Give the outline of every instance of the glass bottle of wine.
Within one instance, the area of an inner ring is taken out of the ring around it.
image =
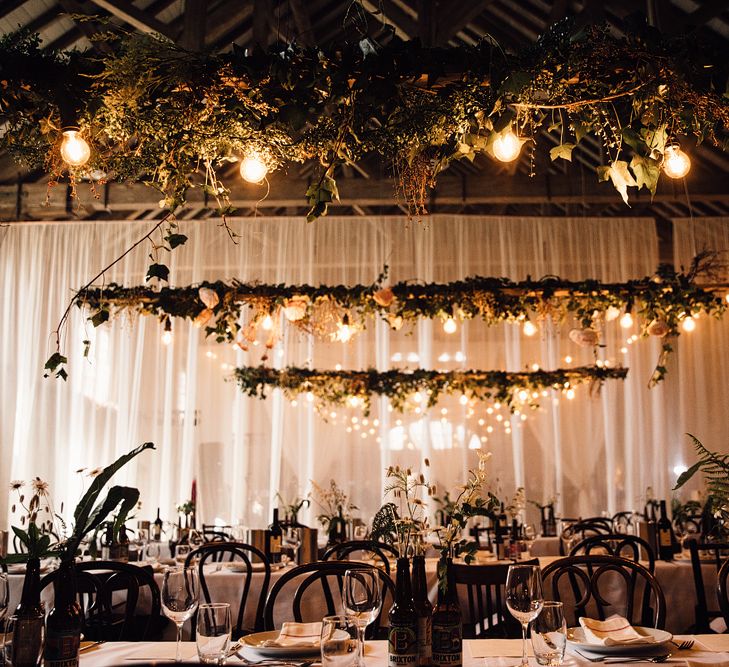
[[[433,616],[432,633],[432,663],[437,667],[460,667],[462,663],[462,617],[450,558],[441,558],[438,567],[439,578],[438,599]],[[445,579],[444,586],[442,579],[444,575]]]
[[[657,523],[657,529],[658,555],[661,560],[668,561],[672,561],[674,556],[673,539],[673,533],[671,523],[667,516],[666,501],[661,499],[660,504],[660,517]]]
[[[281,563],[281,553],[283,532],[279,520],[279,512],[278,508],[273,508],[273,520],[266,532],[266,554],[271,564],[277,563]]]
[[[83,616],[77,597],[77,590],[76,577],[73,561],[62,561],[59,568],[54,584],[54,607],[50,612],[46,622],[46,639],[44,651],[44,667],[78,667],[81,630],[83,621]]]
[[[413,602],[417,619],[417,666],[422,667],[429,667],[432,663],[432,621],[433,607],[428,598],[424,555],[413,556],[412,581]]]
[[[411,590],[410,571],[408,558],[397,558],[397,571],[395,593],[395,598],[388,615],[389,622],[388,641],[388,667],[400,667],[404,665],[416,666],[418,657],[417,644],[417,633],[418,623]]]
[[[156,518],[153,523],[152,534],[152,539],[155,541],[161,541],[163,523],[160,517],[160,509],[158,506],[157,510],[157,514]]]

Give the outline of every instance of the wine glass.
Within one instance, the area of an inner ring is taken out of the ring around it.
[[[508,570],[505,588],[505,596],[507,607],[514,618],[520,622],[522,627],[522,659],[519,667],[528,667],[526,634],[529,623],[539,615],[544,604],[540,571],[538,565],[511,565]]]
[[[181,651],[182,629],[185,621],[192,617],[198,607],[199,597],[199,582],[197,570],[193,568],[178,568],[165,571],[163,579],[161,594],[161,603],[164,614],[176,624],[177,630],[176,662],[181,662]]]
[[[345,574],[344,591],[344,607],[346,614],[352,616],[357,626],[358,643],[357,652],[358,650],[357,663],[358,667],[363,667],[364,663],[363,657],[364,651],[364,635],[366,627],[377,618],[382,604],[379,581],[379,572],[374,569],[365,569],[347,570]]]
[[[9,602],[9,588],[8,575],[4,573],[0,572],[0,629],[2,626],[2,622],[6,614]]]
[[[292,556],[292,560],[295,565],[298,561],[297,555],[302,542],[301,531],[299,527],[287,527],[283,532],[282,546],[291,552]]]

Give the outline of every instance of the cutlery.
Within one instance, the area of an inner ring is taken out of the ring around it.
[[[692,648],[696,640],[685,640],[678,642],[671,640],[671,644],[672,643],[680,650],[688,650]]]
[[[238,651],[235,654],[244,665],[251,667],[255,666],[264,667],[272,667],[276,666],[283,667],[311,667],[317,660],[297,660],[275,659],[273,658],[257,660],[250,660],[245,657]]]
[[[99,640],[85,645],[79,649],[79,653],[82,653],[98,646],[105,643],[106,640]]]
[[[591,657],[579,651],[576,651],[579,655],[590,662],[610,664],[643,662],[656,663],[663,663],[668,661],[672,654],[668,653],[656,656],[603,656]]]

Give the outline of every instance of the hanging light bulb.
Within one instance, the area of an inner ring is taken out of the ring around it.
[[[502,162],[512,162],[519,156],[524,140],[519,137],[510,129],[500,135],[493,141],[492,149],[495,157]]]
[[[343,317],[341,322],[337,326],[337,332],[335,338],[339,341],[343,343],[347,342],[351,339],[354,334],[354,328],[350,326],[348,313],[345,313]]]
[[[245,181],[256,184],[260,183],[264,179],[268,172],[268,167],[261,159],[257,153],[252,153],[242,158],[240,166],[240,172],[241,176]]]
[[[565,397],[569,400],[573,400],[575,397],[575,393],[574,389],[570,388],[565,392]]]
[[[531,321],[527,320],[524,325],[523,330],[524,335],[531,337],[537,332],[537,327]]]
[[[80,167],[87,163],[90,157],[91,151],[89,145],[80,135],[78,129],[74,128],[68,128],[63,131],[63,138],[60,150],[61,157],[70,167]]]
[[[695,319],[691,316],[687,316],[682,319],[682,329],[686,332],[693,332],[696,328],[696,323]]]
[[[161,337],[161,340],[164,345],[168,345],[172,343],[173,337],[171,321],[168,319],[166,319],[164,325],[164,330]]]
[[[663,163],[663,169],[666,175],[675,179],[683,178],[689,172],[691,165],[689,156],[681,150],[678,144],[672,144],[666,147]]]
[[[443,324],[443,328],[444,332],[448,334],[454,334],[457,330],[457,324],[454,318],[450,317],[445,320]]]
[[[633,326],[633,319],[631,313],[627,312],[620,318],[620,327],[627,329]]]
[[[269,331],[273,328],[273,320],[270,314],[268,314],[262,319],[261,324],[261,326],[264,330]]]

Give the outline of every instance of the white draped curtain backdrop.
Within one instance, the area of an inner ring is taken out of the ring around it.
[[[660,346],[655,338],[626,345],[625,339],[640,332],[609,325],[598,358],[630,367],[627,381],[609,381],[598,394],[582,386],[573,401],[551,393],[523,420],[489,404],[477,405],[471,417],[455,396],[420,414],[388,412],[386,400],[377,400],[367,422],[357,410],[335,408],[326,422],[304,398],[295,407],[277,390],[264,401],[243,396],[229,377],[235,365],[258,365],[264,352],[263,344],[246,352],[208,340],[187,321],[173,321],[174,342],[162,345],[160,323],[151,317],[118,318],[94,330],[83,311],[74,308],[63,340],[71,374],[67,382],[43,378],[42,365],[53,349],[51,334],[73,292],[152,227],[149,222],[23,222],[0,227],[0,455],[0,485],[37,476],[49,481],[56,505],[73,506],[90,479],[76,470],[103,465],[142,442],[152,441],[158,446],[118,474],[116,481],[140,487],[143,505],[138,518],[152,518],[160,506],[163,518],[175,520],[175,505],[189,497],[192,480],[197,479],[200,519],[260,527],[267,523],[278,492],[285,500],[308,493],[311,479],[324,486],[334,478],[368,519],[381,504],[385,468],[392,463],[422,469],[424,456],[431,460],[430,476],[442,492],[462,482],[478,447],[494,452],[490,471],[493,487],[506,498],[523,484],[528,498],[540,502],[556,494],[560,511],[567,517],[642,507],[648,485],[661,497],[669,497],[679,467],[694,460],[685,432],[691,432],[715,449],[726,450],[729,321],[699,321],[697,331],[679,337],[666,382],[650,391],[647,386]],[[653,219],[523,218],[434,215],[421,224],[394,217],[330,218],[311,224],[292,218],[236,219],[231,224],[241,236],[235,245],[214,220],[179,223],[190,241],[167,258],[172,286],[219,279],[279,283],[340,284],[371,283],[387,264],[389,281],[452,281],[471,275],[504,276],[517,280],[551,274],[574,280],[590,278],[616,282],[652,274],[658,263],[658,242]],[[539,322],[539,333],[528,338],[517,323],[488,327],[481,321],[464,322],[455,334],[445,335],[439,322],[424,321],[395,333],[382,322],[372,323],[349,344],[314,341],[290,327],[267,363],[322,368],[422,368],[522,370],[536,364],[545,369],[594,363],[593,350],[576,347],[566,336],[573,323]],[[729,219],[676,221],[674,225],[675,261],[686,266],[697,248],[729,249]],[[149,247],[141,246],[111,270],[106,279],[129,286],[144,283]],[[0,492],[0,517],[10,514],[9,494]],[[91,340],[90,358],[83,358],[83,340]],[[313,523],[318,508],[312,506],[304,518]]]

